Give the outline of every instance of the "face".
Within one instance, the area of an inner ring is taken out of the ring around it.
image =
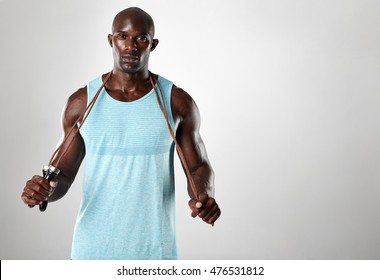
[[[148,64],[150,52],[154,50],[158,43],[158,39],[153,39],[154,33],[152,26],[144,17],[126,14],[116,17],[113,26],[113,34],[108,35],[108,41],[113,49],[114,67],[126,73],[135,73],[148,69]]]

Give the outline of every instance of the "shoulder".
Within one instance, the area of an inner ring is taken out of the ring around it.
[[[174,85],[173,85],[172,89],[171,100],[171,106],[174,118],[178,120],[179,121],[191,120],[192,121],[198,121],[199,119],[199,111],[197,106],[193,98],[184,90]]]

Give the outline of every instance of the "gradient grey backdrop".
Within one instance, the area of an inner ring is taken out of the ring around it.
[[[19,198],[25,181],[46,164],[60,137],[60,114],[68,96],[91,79],[112,68],[112,54],[106,40],[114,15],[126,6],[140,6],[153,16],[160,44],[151,56],[151,70],[171,79],[195,98],[202,115],[202,134],[216,174],[216,196],[223,210],[222,217],[213,228],[189,216],[184,176],[177,161],[177,214],[179,251],[181,259],[380,259],[380,249],[380,2],[364,0],[286,1],[281,0],[253,1],[212,1],[198,0],[186,1],[166,0],[158,1],[0,0],[1,169],[1,222],[0,259],[69,259],[71,238],[81,193],[82,171],[66,197],[60,201],[50,205],[46,213],[26,207]]]

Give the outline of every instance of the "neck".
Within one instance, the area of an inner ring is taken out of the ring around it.
[[[139,91],[139,89],[146,88],[146,86],[149,82],[149,72],[146,68],[145,70],[133,73],[127,73],[122,71],[118,69],[113,69],[113,71],[107,86],[112,88],[114,90],[118,90],[126,93]]]

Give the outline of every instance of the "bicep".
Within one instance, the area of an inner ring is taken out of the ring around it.
[[[207,156],[206,149],[200,133],[200,113],[193,99],[187,93],[180,89],[176,88],[174,92],[172,90],[172,111],[177,124],[176,138],[181,149],[195,185],[196,190],[195,194],[191,184],[188,184],[188,190],[190,197],[195,197],[202,193],[206,193],[210,196],[213,196],[214,173]]]
[[[62,131],[62,137],[59,144],[60,147],[56,155],[53,160],[53,164],[60,169],[61,173],[71,181],[73,181],[75,177],[83,159],[85,155],[85,147],[83,139],[80,134],[78,130],[77,122],[78,118],[83,110],[85,105],[82,99],[78,97],[78,94],[73,94],[69,99],[62,113],[61,121]]]
[[[193,99],[186,93],[182,93],[182,100],[176,103],[176,107],[175,111],[179,119],[176,133],[176,137],[179,144],[184,154],[187,163],[191,172],[197,169],[199,166],[208,162],[208,159],[205,146],[200,133],[200,114],[197,106]]]

